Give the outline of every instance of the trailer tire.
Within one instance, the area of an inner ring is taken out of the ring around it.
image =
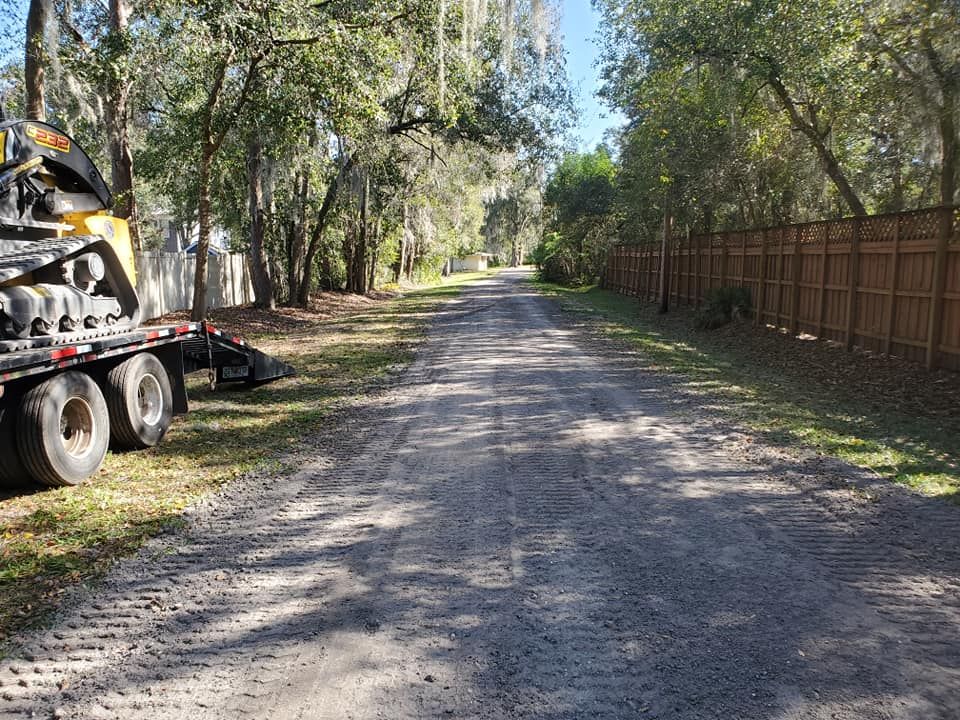
[[[170,380],[162,363],[151,353],[141,352],[112,369],[107,376],[107,404],[109,411],[113,444],[119,449],[135,450],[155,446],[160,442],[170,425],[173,413],[173,398]]]
[[[18,410],[18,401],[6,397],[7,407],[0,408],[0,448],[7,448],[6,453],[0,465],[0,488],[8,490],[18,489],[31,484],[32,477],[21,460],[16,438],[16,417]]]
[[[26,468],[36,481],[52,487],[71,486],[79,484],[91,476],[100,468],[107,451],[110,436],[108,411],[101,390],[88,375],[75,371],[69,371],[55,376],[28,391],[21,402],[17,420],[17,443],[21,458]]]

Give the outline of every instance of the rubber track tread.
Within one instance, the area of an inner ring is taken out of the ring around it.
[[[24,350],[39,349],[46,347],[56,347],[94,340],[99,338],[117,335],[135,330],[140,326],[134,322],[125,322],[110,326],[48,336],[34,337],[18,340],[0,340],[0,353],[16,352]]]
[[[48,239],[40,240],[21,251],[7,254],[0,258],[0,282],[8,282],[36,270],[104,239],[99,236],[93,235],[84,235],[58,239]]]

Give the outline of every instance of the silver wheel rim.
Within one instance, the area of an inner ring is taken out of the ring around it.
[[[60,435],[64,450],[71,458],[80,459],[89,454],[94,444],[94,418],[92,409],[87,401],[79,397],[72,397],[65,404],[60,415]]]
[[[157,425],[163,413],[163,398],[160,385],[156,377],[151,374],[145,374],[140,380],[137,391],[137,403],[142,421],[149,426]]]

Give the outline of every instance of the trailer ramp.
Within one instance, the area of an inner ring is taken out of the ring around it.
[[[241,382],[250,385],[260,384],[296,374],[294,368],[286,363],[254,348],[241,338],[225,333],[209,323],[204,322],[200,333],[183,341],[182,349],[186,373],[207,369],[210,373],[211,382],[216,384]]]

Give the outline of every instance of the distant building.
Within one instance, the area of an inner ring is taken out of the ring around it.
[[[487,270],[489,259],[495,257],[493,254],[480,252],[468,255],[462,258],[452,258],[451,265],[453,272],[464,271],[469,271],[474,272]]]
[[[195,222],[191,223],[178,223],[172,214],[162,211],[151,213],[146,220],[152,227],[153,232],[159,236],[161,243],[158,249],[170,253],[178,253],[182,252],[195,253],[196,246],[199,236],[199,224]],[[210,247],[210,254],[219,254],[224,253],[228,250],[229,236],[226,230],[219,226],[215,225],[211,228]]]

